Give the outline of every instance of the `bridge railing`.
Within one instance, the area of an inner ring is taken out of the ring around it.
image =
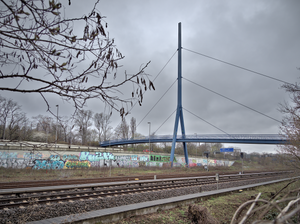
[[[284,140],[288,139],[278,134],[233,134],[229,135],[225,134],[195,134],[193,135],[187,135],[183,136],[181,135],[177,135],[177,139],[192,139],[199,140],[204,139],[202,140],[209,139],[222,139],[226,140],[231,139],[250,140],[248,139],[258,140],[262,139],[264,140],[268,139],[269,140]],[[108,144],[112,143],[113,144],[118,142],[122,142],[131,140],[136,141],[141,140],[146,141],[144,140],[149,140],[149,136],[142,136],[144,137],[134,138],[120,139],[116,139],[108,141],[101,142],[100,144]],[[150,140],[171,139],[173,138],[173,135],[152,135],[151,137],[150,135]]]

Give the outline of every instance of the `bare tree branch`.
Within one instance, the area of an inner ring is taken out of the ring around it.
[[[76,18],[66,18],[63,14],[63,4],[58,0],[52,0],[48,2],[41,0],[0,0],[0,64],[1,68],[0,75],[1,83],[12,80],[16,83],[13,87],[0,84],[0,90],[24,93],[40,93],[46,103],[49,111],[50,107],[44,94],[48,93],[58,95],[63,99],[72,103],[76,109],[82,109],[88,99],[98,99],[107,104],[113,109],[118,110],[123,118],[127,112],[123,105],[131,104],[137,100],[141,106],[145,90],[155,88],[145,72],[149,62],[137,73],[129,76],[125,73],[125,79],[117,81],[118,62],[124,57],[114,44],[114,39],[110,39],[106,30],[107,26],[103,16],[96,9],[99,0],[95,4],[88,15]],[[131,82],[134,84],[131,97],[119,98],[119,87]],[[84,22],[83,32],[81,38],[72,29],[77,28]],[[28,88],[26,82],[30,83]]]
[[[286,159],[288,160],[290,165],[300,170],[300,87],[298,83],[293,84],[285,84],[282,86],[290,95],[290,102],[284,102],[282,105],[281,103],[279,111],[284,115],[281,127],[280,128],[280,134],[288,139],[289,144],[281,145],[279,146],[280,150],[279,151],[282,155],[286,155]]]

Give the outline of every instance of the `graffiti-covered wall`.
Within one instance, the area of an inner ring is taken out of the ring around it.
[[[169,160],[171,156],[161,155],[137,155],[139,154],[134,155],[114,154],[110,152],[64,152],[34,151],[2,150],[0,152],[0,167],[9,168],[38,169],[66,169],[89,168],[97,168],[110,166],[117,167],[129,167],[152,166],[161,167],[170,166]],[[208,164],[210,166],[231,166],[234,162],[230,161],[216,160],[209,160],[198,158],[190,158],[189,163],[190,167],[197,166],[202,166]],[[186,165],[184,157],[175,157],[173,166],[181,167]]]
[[[232,166],[234,162],[235,161],[222,160],[218,160],[202,158],[189,158],[189,165],[190,167],[201,166],[207,165],[210,166]],[[185,164],[185,157],[177,157],[178,163],[175,165],[180,166],[182,165],[180,164]]]
[[[103,167],[108,165],[109,160],[115,161],[115,158],[113,154],[109,152],[68,152],[68,154],[50,152],[48,151],[41,151],[37,152],[31,151],[32,152],[16,151],[12,151],[0,151],[0,167],[11,168],[16,168],[39,169],[71,169],[80,168],[99,167]]]

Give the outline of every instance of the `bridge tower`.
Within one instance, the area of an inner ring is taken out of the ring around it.
[[[182,101],[182,66],[181,61],[182,63],[182,57],[181,53],[182,49],[181,44],[181,23],[178,23],[178,78],[177,83],[178,81],[177,101],[177,110],[175,120],[175,121],[172,144],[170,160],[172,168],[173,164],[175,149],[177,139],[177,135],[179,120],[180,122],[182,136],[182,139],[185,139],[185,130],[183,114]],[[183,144],[185,159],[187,166],[189,165],[187,148],[186,146],[186,142],[183,142]]]

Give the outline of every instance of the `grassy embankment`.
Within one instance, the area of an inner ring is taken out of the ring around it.
[[[284,182],[282,183],[265,186],[258,187],[253,190],[243,191],[235,193],[230,194],[225,196],[216,197],[212,197],[204,201],[195,204],[207,209],[207,215],[211,215],[214,222],[210,223],[216,223],[229,224],[235,212],[239,207],[243,203],[256,197],[259,192],[263,193],[260,198],[262,199],[269,200],[271,196],[279,192],[282,188],[286,186],[288,182]],[[162,223],[185,224],[194,223],[189,216],[188,210],[189,206],[187,205],[164,211],[160,211],[154,214],[150,214],[146,215],[127,218],[114,223],[115,224],[153,224]],[[300,181],[298,181],[290,185],[280,193],[282,196],[291,190],[296,189],[300,187]],[[273,220],[279,213],[274,210],[270,210],[265,217],[266,220]],[[294,217],[295,223],[299,223],[300,220]]]
[[[26,181],[39,180],[59,180],[66,179],[89,178],[113,177],[130,176],[149,175],[172,174],[182,174],[183,176],[186,174],[197,174],[201,175],[202,172],[208,173],[201,167],[182,168],[154,167],[124,168],[105,168],[93,169],[74,169],[66,170],[68,169],[58,170],[43,170],[21,169],[14,169],[0,168],[0,182]],[[250,162],[244,161],[243,171],[271,171],[289,169],[278,163],[273,163],[263,166],[254,161],[255,162]],[[229,167],[209,167],[209,171],[213,176],[216,173],[237,172],[241,172],[242,168],[241,161],[236,161],[233,166]]]
[[[109,177],[111,172],[111,177],[148,175],[171,174],[196,174],[207,173],[202,167],[182,168],[170,168],[148,167],[142,167],[138,168],[115,168],[87,169],[63,170],[42,170],[20,169],[12,169],[0,168],[0,181],[3,182],[22,181],[41,180],[49,180],[85,178],[90,178]],[[262,192],[262,198],[267,199],[269,198],[271,194],[276,193],[284,186],[284,182],[282,184],[260,187],[254,190],[244,191],[241,193],[234,193],[226,196],[218,197],[214,197],[202,202],[197,203],[208,209],[208,213],[212,215],[220,223],[229,223],[235,211],[242,203],[256,196],[258,192]],[[153,223],[193,223],[188,216],[188,206],[182,206],[177,208],[143,216],[133,217],[119,221],[117,224],[134,223],[143,223],[148,224]],[[248,171],[252,172],[259,171],[271,171],[289,169],[277,163],[272,163],[267,166],[263,166],[256,162],[250,162],[244,161],[244,171]],[[241,161],[236,161],[232,167],[210,167],[209,173],[214,176],[215,173],[240,172],[242,168]],[[300,183],[289,185],[289,187],[284,191],[299,187]],[[269,216],[273,217],[274,213]]]

